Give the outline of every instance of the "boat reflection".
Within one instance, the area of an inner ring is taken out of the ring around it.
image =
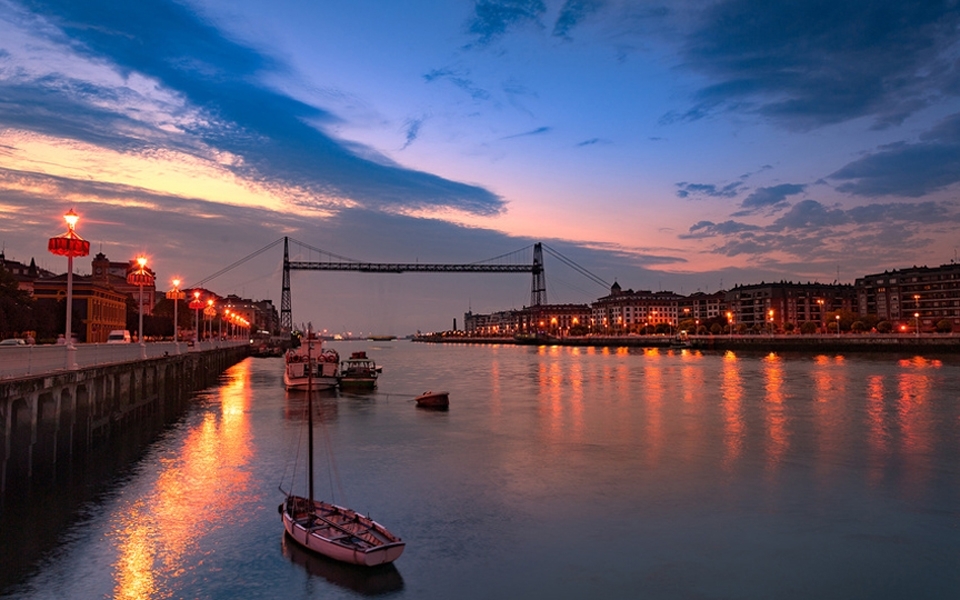
[[[292,562],[305,568],[309,575],[322,578],[335,585],[355,592],[365,596],[374,596],[386,594],[401,590],[404,584],[402,576],[394,564],[390,563],[371,567],[354,565],[333,560],[300,547],[284,531],[281,544],[282,554]]]
[[[313,405],[314,415],[323,422],[328,423],[335,421],[338,417],[338,405],[337,400],[340,396],[336,389],[313,390],[314,400]],[[284,415],[285,420],[297,422],[307,420],[307,392],[302,390],[286,390],[285,394]]]

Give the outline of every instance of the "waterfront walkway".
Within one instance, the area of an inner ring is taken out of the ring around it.
[[[690,335],[684,343],[673,336],[657,335],[595,335],[558,337],[547,340],[517,339],[513,337],[480,337],[464,335],[422,335],[413,339],[419,342],[481,344],[508,344],[552,346],[619,347],[694,349],[726,351],[731,350],[779,352],[864,352],[960,353],[960,333],[940,334],[867,334],[818,335],[784,334],[768,335]]]
[[[70,370],[68,363],[68,347],[64,345],[30,345],[0,347],[0,379],[7,379],[38,376]],[[89,344],[76,344],[74,355],[76,368],[83,368],[130,362],[141,360],[141,346],[137,344],[118,344],[93,343]],[[163,342],[147,343],[144,348],[147,359],[246,345],[247,341],[225,340],[213,340],[190,345],[186,342]]]

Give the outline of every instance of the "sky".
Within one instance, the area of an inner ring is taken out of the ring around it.
[[[65,272],[65,259],[47,253],[46,240],[65,231],[62,215],[72,207],[81,217],[77,232],[115,262],[146,254],[163,289],[175,276],[218,292],[281,302],[282,237],[290,237],[290,259],[420,263],[531,263],[533,243],[544,242],[548,303],[589,303],[609,291],[601,282],[633,289],[708,292],[764,281],[842,282],[889,269],[951,263],[960,247],[960,7],[956,1],[744,0],[646,2],[641,0],[363,0],[307,2],[300,0],[0,0],[0,238],[6,257]],[[447,329],[465,313],[520,308],[530,303],[531,274],[380,274],[294,270],[291,279],[293,321],[319,329],[395,335]],[[552,252],[596,276],[587,279]],[[76,272],[89,275],[89,259],[80,258]]]

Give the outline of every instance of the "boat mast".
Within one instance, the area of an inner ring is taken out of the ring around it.
[[[314,499],[314,444],[313,437],[314,433],[313,428],[312,391],[313,373],[311,331],[308,327],[307,336],[307,342],[308,346],[307,353],[308,385],[307,385],[308,429],[308,482],[310,506],[312,511]]]

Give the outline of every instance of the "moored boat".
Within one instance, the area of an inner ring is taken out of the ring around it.
[[[339,380],[341,389],[372,389],[376,387],[377,380],[380,371],[374,361],[366,355],[365,351],[352,352],[350,357],[342,362],[340,368]]]
[[[427,391],[415,398],[415,401],[418,407],[431,408],[448,408],[449,404],[449,393],[445,391],[439,392]]]
[[[284,501],[278,507],[285,531],[294,541],[305,548],[339,561],[364,566],[373,566],[391,563],[401,555],[405,547],[405,542],[378,523],[348,508],[314,499],[313,414],[313,373],[308,371],[307,381],[308,475],[308,497],[288,493]],[[308,361],[312,358],[311,345],[307,345],[306,354]]]
[[[312,376],[312,387],[317,390],[334,388],[338,385],[339,365],[339,354],[334,350],[322,350],[322,340],[309,333],[299,347],[289,350],[285,355],[284,385],[287,390],[306,390],[308,386],[308,381]]]

